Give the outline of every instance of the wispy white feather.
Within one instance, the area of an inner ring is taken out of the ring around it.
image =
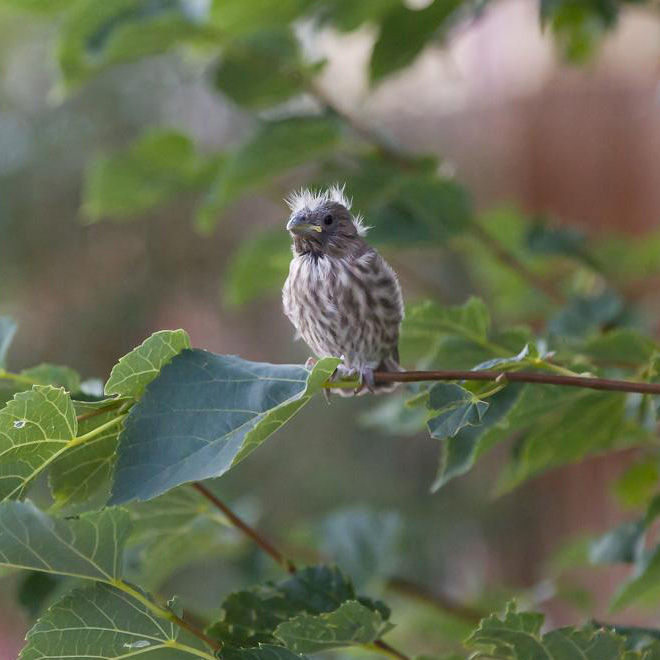
[[[292,193],[285,201],[293,214],[303,211],[313,212],[325,203],[334,202],[341,204],[350,211],[352,204],[352,198],[348,198],[345,194],[345,184],[342,185],[336,184],[325,190],[301,189]],[[365,236],[370,227],[365,224],[363,218],[360,214],[356,214],[351,216],[358,235]]]

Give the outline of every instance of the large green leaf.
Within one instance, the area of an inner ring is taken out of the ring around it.
[[[209,628],[208,634],[228,645],[236,647],[251,647],[276,641],[274,634],[278,626],[301,614],[316,615],[336,611],[343,603],[356,600],[355,590],[351,582],[339,569],[325,566],[306,567],[278,584],[268,583],[230,594],[222,604],[220,619]],[[384,619],[390,614],[384,606],[360,599],[368,607],[379,610]]]
[[[609,631],[587,627],[581,630],[573,628],[561,628],[541,635],[541,628],[544,618],[542,614],[527,612],[518,612],[514,604],[509,604],[503,618],[493,615],[482,620],[479,626],[465,642],[468,647],[479,651],[486,656],[504,660],[621,660],[625,649],[624,639]]]
[[[166,203],[183,193],[201,185],[212,164],[198,155],[191,139],[184,134],[171,130],[154,130],[143,135],[126,150],[117,153],[98,156],[92,163],[86,174],[83,196],[83,212],[88,223],[105,218],[123,219],[142,214]]]
[[[110,493],[111,479],[115,461],[119,433],[121,429],[120,424],[110,426],[85,442],[70,448],[53,462],[49,474],[49,481],[56,509],[70,513],[95,510],[100,508],[106,503]],[[82,417],[78,423],[78,435],[89,433],[111,421],[118,414],[116,409],[96,414],[109,402],[106,400],[92,403],[76,402],[76,412]]]
[[[120,509],[111,509],[70,519],[60,519],[46,515],[29,502],[6,501],[0,504],[0,565],[41,571],[109,582],[120,577],[122,569],[122,554],[124,545],[130,529],[128,514]]]
[[[198,639],[170,621],[156,617],[143,602],[119,590],[104,584],[97,584],[90,587],[75,590],[50,607],[44,616],[32,627],[27,636],[27,644],[19,656],[19,660],[60,660],[74,657],[113,660],[139,655],[150,660],[184,660],[188,658],[201,657],[209,660],[213,657]]]
[[[157,377],[163,367],[176,355],[185,349],[190,348],[190,340],[185,330],[177,330],[173,331],[163,330],[153,334],[140,345],[123,357],[119,361],[113,368],[105,387],[105,395],[115,395],[138,398],[142,395],[146,387],[153,379]]]
[[[73,4],[59,38],[59,63],[67,85],[75,85],[115,64],[167,51],[181,43],[207,39],[209,36],[203,24],[191,9],[188,3],[181,0],[105,0],[101,4],[94,0],[82,0]]]
[[[438,383],[431,388],[427,405],[433,416],[426,422],[432,437],[441,439],[454,437],[462,428],[469,426],[479,426],[482,422],[482,418],[489,407],[489,403],[481,400],[472,393],[459,385],[446,383]]]
[[[252,136],[232,153],[219,173],[198,213],[197,226],[202,232],[209,232],[214,228],[220,213],[230,204],[248,191],[257,189],[291,169],[334,151],[340,143],[341,124],[336,118],[321,116],[303,116],[262,123]]]
[[[224,275],[223,283],[226,299],[230,305],[241,305],[252,301],[264,295],[281,290],[287,274],[291,257],[291,238],[282,225],[280,229],[265,232],[254,237],[245,239],[231,257]]]
[[[32,390],[18,393],[14,397],[0,412],[0,500],[22,497],[36,476],[64,452],[77,433],[77,421],[72,401],[66,391],[48,386],[34,386]]]
[[[625,419],[625,404],[626,398],[624,394],[589,391],[559,395],[559,406],[541,417],[535,417],[532,409],[527,410],[528,421],[517,429],[528,428],[499,482],[499,492],[506,492],[528,479],[554,467],[579,461],[588,455],[631,444],[633,440],[643,440],[643,435],[633,422]],[[530,391],[549,388],[527,388],[527,395],[518,402],[519,414],[524,414],[524,406],[527,401],[533,403],[543,398],[543,393],[535,394]]]
[[[396,7],[386,14],[380,26],[380,33],[373,50],[370,63],[370,75],[372,82],[378,81],[411,63],[440,29],[445,29],[454,12],[462,5],[461,0],[434,0],[429,6],[419,10],[411,9],[402,4]]]
[[[339,359],[326,358],[319,361],[311,373],[301,366],[271,364],[250,362],[237,357],[216,355],[202,350],[185,350],[164,367],[159,377],[150,384],[141,400],[130,411],[124,431],[120,437],[119,455],[111,501],[115,503],[155,497],[180,484],[221,475],[248,455],[310,400],[336,368]]]
[[[218,89],[238,104],[252,108],[262,108],[272,106],[304,91],[305,81],[302,72],[303,65],[295,36],[289,27],[268,29],[251,35],[245,39],[238,41],[227,48],[215,72],[215,84]]]
[[[279,625],[274,635],[283,642],[287,648],[296,653],[314,653],[343,646],[371,644],[393,628],[393,624],[383,621],[380,613],[369,608],[355,600],[351,600],[344,603],[333,612],[317,615],[301,615]]]
[[[6,354],[16,332],[17,326],[15,322],[11,318],[0,316],[0,369],[5,366]]]

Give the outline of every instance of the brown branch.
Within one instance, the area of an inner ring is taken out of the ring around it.
[[[386,584],[386,588],[411,598],[415,599],[432,606],[444,613],[465,621],[470,624],[478,624],[485,615],[485,614],[455,601],[451,598],[443,594],[436,593],[422,586],[401,577],[391,577]]]
[[[222,648],[222,644],[217,640],[210,637],[201,630],[169,610],[172,615],[171,620],[179,626],[185,629],[193,635],[203,641],[215,650],[219,650]]]
[[[193,482],[192,486],[222,512],[232,523],[235,527],[239,529],[255,542],[261,549],[290,574],[296,574],[297,568],[293,562],[289,560],[258,532],[244,521],[230,509],[216,496],[200,482]],[[408,656],[381,640],[378,640],[372,645],[388,655],[403,660],[411,660]]]
[[[191,485],[194,488],[225,515],[236,528],[239,529],[255,542],[258,546],[276,562],[291,574],[296,572],[296,566],[275,548],[271,542],[266,539],[263,535],[250,526],[231,510],[225,504],[200,482],[196,482]]]
[[[608,391],[660,395],[660,383],[647,383],[589,377],[560,375],[530,372],[511,372],[487,370],[466,371],[462,370],[441,370],[434,371],[374,372],[374,380],[378,382],[398,382],[455,381],[465,380],[480,381],[516,382],[574,387]]]

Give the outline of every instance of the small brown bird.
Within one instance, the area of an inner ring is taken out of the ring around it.
[[[342,363],[333,377],[343,379],[359,377],[360,385],[356,390],[332,389],[344,395],[358,394],[367,390],[374,392],[392,391],[394,384],[374,382],[373,372],[377,370],[400,371],[398,347],[399,331],[404,312],[401,290],[396,274],[386,262],[364,239],[368,229],[360,216],[351,214],[351,201],[345,197],[343,187],[335,186],[323,192],[304,190],[293,194],[286,200],[292,212],[286,228],[293,238],[293,253],[288,276],[283,289],[283,305],[285,313],[297,330],[297,337],[301,337],[318,357],[328,356],[341,357]]]

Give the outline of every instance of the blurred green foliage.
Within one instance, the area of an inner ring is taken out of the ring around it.
[[[184,331],[160,331],[118,361],[101,393],[68,367],[44,363],[16,372],[5,370],[5,358],[17,326],[6,317],[0,322],[0,565],[28,570],[19,598],[36,618],[21,658],[76,656],[117,658],[134,651],[155,656],[213,658],[217,650],[197,625],[181,626],[181,619],[201,618],[222,659],[290,659],[334,648],[365,648],[401,657],[379,638],[391,631],[417,648],[417,634],[453,656],[530,660],[539,658],[651,660],[660,656],[657,630],[591,624],[542,632],[543,616],[508,605],[503,616],[487,613],[502,608],[514,589],[506,585],[466,606],[423,585],[402,589],[396,574],[418,558],[415,523],[400,513],[343,507],[312,528],[297,530],[310,566],[297,571],[280,556],[291,577],[272,579],[232,520],[187,485],[229,472],[318,393],[337,363],[331,357],[314,368],[265,364],[191,349]],[[60,95],[72,95],[111,72],[153,56],[171,54],[203,63],[207,86],[244,113],[246,127],[222,149],[199,144],[196,137],[154,120],[134,142],[88,158],[80,212],[84,223],[144,218],[188,200],[195,230],[206,237],[221,228],[230,209],[252,194],[280,200],[292,184],[322,186],[345,180],[355,207],[372,227],[369,239],[393,260],[422,249],[434,257],[446,250],[463,261],[466,284],[486,297],[451,306],[418,268],[409,274],[434,301],[410,301],[401,339],[405,363],[423,369],[494,369],[659,382],[658,346],[627,288],[654,275],[660,260],[660,234],[634,239],[615,237],[595,239],[509,207],[478,213],[466,188],[445,173],[436,155],[409,152],[344,105],[321,81],[325,64],[308,42],[327,28],[349,33],[366,27],[375,36],[364,73],[372,89],[409,67],[426,48],[441,47],[454,28],[479,17],[496,0],[435,0],[417,8],[395,0],[66,0],[0,0],[0,9],[13,16],[31,12],[55,31]],[[554,468],[623,448],[637,448],[638,460],[615,482],[614,491],[623,504],[646,512],[590,543],[589,562],[631,564],[633,572],[613,601],[620,608],[660,592],[660,548],[653,533],[658,475],[656,396],[507,383],[416,384],[380,402],[360,418],[365,427],[410,436],[425,428],[442,449],[432,491],[481,466],[508,442],[494,490],[501,495]],[[235,308],[279,291],[290,260],[286,232],[256,226],[225,265],[224,298]],[[568,60],[579,63],[592,56],[626,5],[653,5],[642,0],[539,0],[539,16]],[[239,576],[259,584],[227,593],[209,607],[188,597],[186,606],[158,597],[176,576],[207,561],[234,562]],[[561,598],[588,606],[589,600],[563,575],[587,556],[580,550],[549,577]],[[393,597],[397,608],[358,594],[363,589]],[[32,487],[38,501],[42,484],[42,508],[20,501]],[[250,519],[250,506],[238,501],[237,508]],[[329,558],[348,572],[318,563]],[[411,595],[421,603],[419,610],[403,599]]]

